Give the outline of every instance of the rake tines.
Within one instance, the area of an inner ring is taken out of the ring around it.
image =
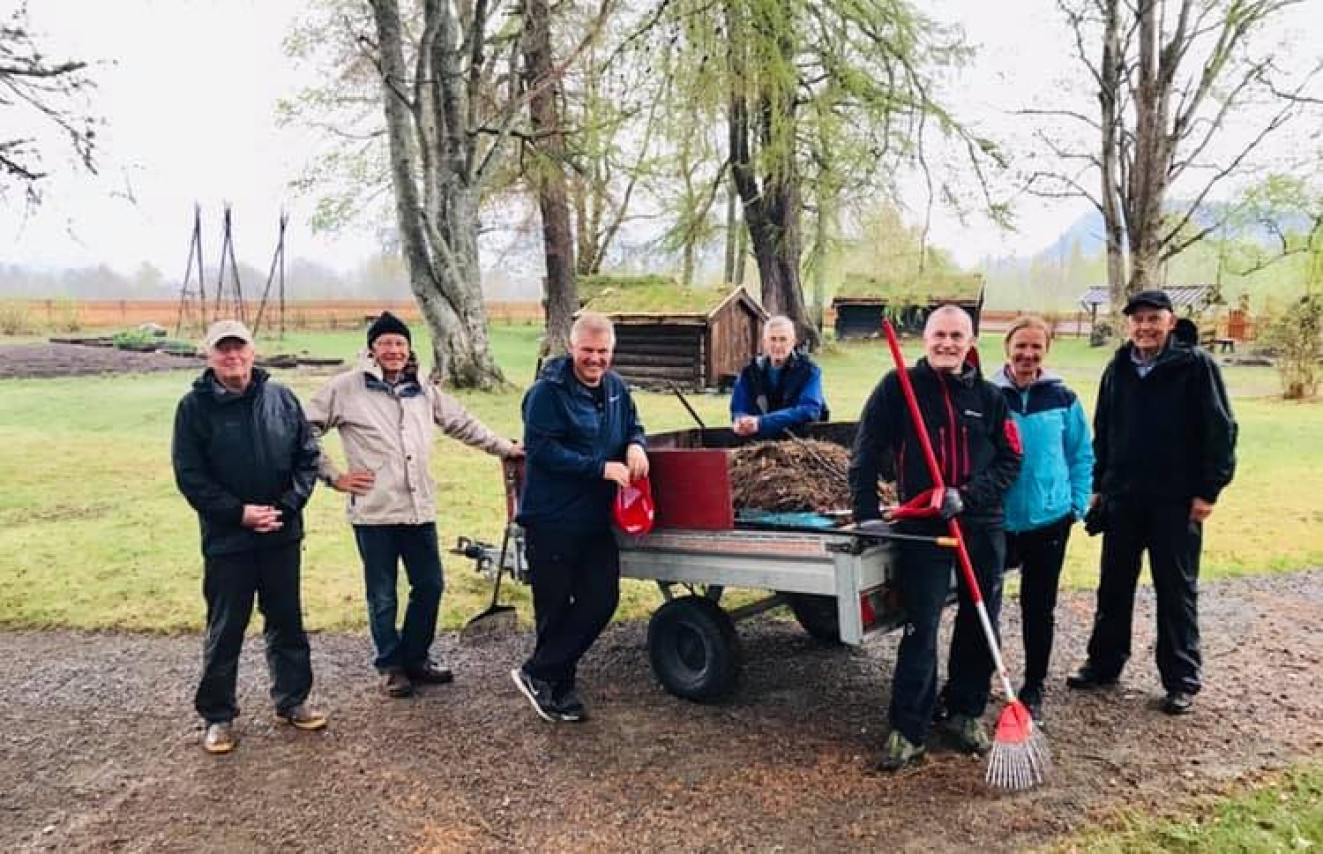
[[[995,739],[989,757],[986,780],[990,786],[1010,790],[1024,790],[1044,783],[1051,764],[1050,751],[1046,740],[1034,723],[1026,707],[1017,700],[1012,700],[1003,710],[998,720]]]

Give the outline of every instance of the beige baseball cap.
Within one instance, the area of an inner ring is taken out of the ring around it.
[[[250,331],[241,321],[233,319],[225,319],[214,322],[208,329],[204,339],[204,349],[208,351],[212,350],[223,340],[227,338],[235,338],[251,345],[253,341],[253,337]]]

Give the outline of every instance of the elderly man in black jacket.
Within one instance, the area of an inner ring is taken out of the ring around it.
[[[304,731],[323,728],[327,718],[305,705],[312,683],[308,640],[302,624],[299,583],[303,527],[301,513],[316,483],[319,451],[295,395],[255,367],[251,332],[239,321],[222,319],[209,328],[205,343],[208,367],[177,406],[171,456],[178,487],[198,515],[201,529],[207,621],[203,672],[194,705],[207,724],[202,746],[210,754],[228,753],[236,745],[232,722],[239,713],[235,692],[240,649],[256,596],[265,619],[266,656],[272,681],[271,694],[278,719]]]
[[[896,522],[902,532],[937,537],[947,533],[945,520],[958,515],[990,621],[997,626],[1005,551],[1003,497],[1020,472],[1022,453],[1018,433],[1004,397],[967,362],[974,339],[971,317],[959,307],[947,305],[932,312],[923,331],[926,356],[908,371],[945,488],[935,490],[915,425],[910,420],[897,371],[886,374],[865,404],[856,437],[849,473],[855,522],[865,530],[880,523],[879,476],[895,480],[900,498],[920,515]],[[941,610],[949,594],[954,563],[952,550],[923,542],[901,541],[896,572],[907,616],[893,677],[889,717],[892,728],[878,768],[892,773],[923,758],[930,722],[938,699],[937,646]],[[970,593],[962,582],[959,607],[948,660],[948,681],[942,693],[949,716],[942,721],[942,734],[963,752],[984,752],[992,745],[979,720],[988,702],[993,663]]]
[[[1089,532],[1104,534],[1096,612],[1086,663],[1066,681],[1071,688],[1090,689],[1115,684],[1130,654],[1133,603],[1143,552],[1148,552],[1157,604],[1157,662],[1166,694],[1160,708],[1170,715],[1188,713],[1201,686],[1201,660],[1197,610],[1197,583],[1203,526],[1219,496],[1234,476],[1237,428],[1218,366],[1207,353],[1172,334],[1175,324],[1171,301],[1163,290],[1148,290],[1135,293],[1125,306],[1130,338],[1105,369],[1098,395],[1094,423],[1094,494],[1086,524]]]

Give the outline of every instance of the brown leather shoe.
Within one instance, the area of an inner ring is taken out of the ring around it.
[[[406,698],[412,696],[414,692],[414,684],[404,672],[399,670],[391,670],[382,673],[381,686],[383,693],[392,698]]]
[[[202,745],[205,752],[214,755],[220,755],[232,751],[236,745],[237,741],[231,720],[208,724]]]
[[[293,726],[298,729],[308,731],[320,730],[326,727],[328,719],[326,715],[312,709],[305,704],[300,704],[289,709],[276,712],[278,719]]]
[[[408,679],[415,683],[436,685],[447,684],[453,682],[453,672],[448,668],[440,667],[430,661],[418,667],[409,668],[405,671]]]

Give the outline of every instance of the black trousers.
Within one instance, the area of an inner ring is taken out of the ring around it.
[[[1055,613],[1062,567],[1073,520],[1072,516],[1068,515],[1054,523],[1032,530],[1016,533],[1007,533],[1007,568],[1020,566],[1021,581],[1019,598],[1022,616],[1022,633],[1025,663],[1023,685],[1041,688],[1047,676],[1054,639]]]
[[[955,562],[953,550],[922,543],[900,542],[898,560],[898,579],[906,617],[894,672],[889,717],[891,725],[915,745],[925,743],[937,697],[938,671],[938,636],[943,606],[948,596]],[[949,711],[974,717],[981,716],[986,707],[994,665],[973,600],[962,577],[958,584],[959,604],[948,659],[948,680],[943,693]],[[1004,532],[1000,528],[965,524],[962,528],[990,622],[996,632],[1000,608],[1005,550]]]
[[[1089,660],[1102,675],[1119,675],[1130,655],[1134,598],[1143,554],[1147,550],[1157,605],[1157,664],[1165,690],[1197,693],[1201,686],[1201,659],[1197,607],[1197,585],[1203,524],[1189,520],[1189,501],[1140,501],[1109,499],[1107,506],[1096,614],[1088,648]]]
[[[536,525],[526,530],[526,555],[529,565],[534,604],[537,639],[534,652],[523,667],[530,676],[550,682],[561,690],[574,687],[578,662],[592,645],[613,616],[619,601],[619,552],[613,535],[609,530],[588,534],[568,532]]]
[[[277,711],[286,711],[306,700],[312,684],[309,644],[302,623],[300,592],[301,542],[294,542],[278,546],[205,559],[203,591],[207,606],[207,622],[203,661],[203,674],[194,699],[197,712],[209,723],[229,721],[240,713],[236,698],[238,663],[243,640],[256,598],[264,619],[266,657],[271,680],[270,693]]]

